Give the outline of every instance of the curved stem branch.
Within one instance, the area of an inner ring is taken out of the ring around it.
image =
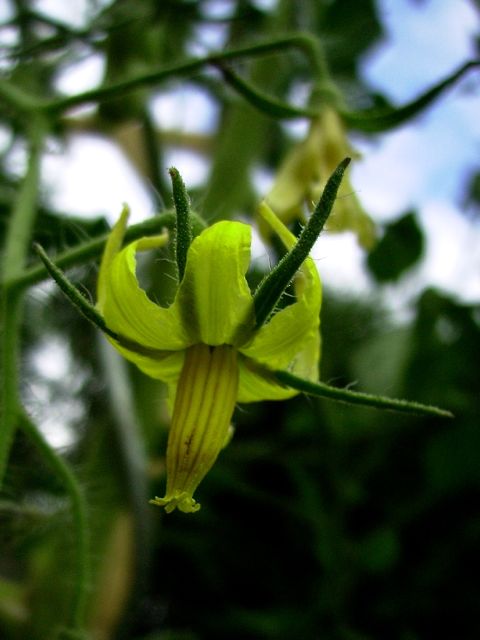
[[[221,63],[215,64],[221,72],[223,77],[228,84],[247,100],[250,104],[254,106],[260,111],[273,118],[284,119],[313,118],[318,115],[318,110],[293,106],[274,97],[262,92],[237,74],[232,69]]]
[[[469,71],[480,66],[480,60],[473,60],[464,64],[446,78],[423,93],[419,97],[403,106],[398,108],[393,108],[378,110],[369,110],[361,112],[354,112],[342,111],[341,114],[348,127],[365,132],[378,132],[388,130],[400,125],[416,116],[433,103],[443,92],[454,84]]]
[[[119,97],[139,88],[156,85],[173,77],[187,76],[199,71],[202,67],[211,65],[216,66],[221,61],[254,57],[276,52],[283,52],[287,49],[299,49],[307,56],[316,76],[321,76],[325,69],[324,65],[318,51],[316,41],[313,37],[303,34],[294,34],[289,36],[213,54],[196,58],[190,58],[155,71],[131,78],[110,86],[99,87],[85,92],[64,98],[46,102],[39,102],[36,107],[46,114],[60,114],[73,107],[85,104]]]

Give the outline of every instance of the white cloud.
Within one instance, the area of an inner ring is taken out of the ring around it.
[[[43,165],[44,180],[50,193],[50,201],[55,209],[75,215],[89,217],[104,215],[112,222],[117,219],[123,203],[128,203],[132,211],[131,222],[137,222],[144,219],[153,213],[153,204],[139,178],[121,153],[113,144],[99,137],[82,135],[69,138],[63,151],[52,152],[46,155]]]

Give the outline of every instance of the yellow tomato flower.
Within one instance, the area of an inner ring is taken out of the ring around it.
[[[436,407],[333,387],[317,380],[320,352],[319,316],[321,303],[321,284],[315,265],[308,255],[329,216],[345,171],[350,161],[348,157],[343,159],[329,178],[313,213],[297,239],[293,236],[264,201],[259,208],[262,218],[278,236],[288,251],[252,295],[245,276],[250,260],[251,227],[245,223],[223,221],[205,229],[192,241],[188,195],[176,169],[170,169],[176,212],[176,257],[180,283],[173,302],[167,309],[155,304],[140,287],[136,277],[136,252],[164,246],[168,241],[168,234],[140,238],[123,247],[129,211],[125,208],[107,240],[101,264],[97,288],[97,306],[96,310],[49,258],[40,245],[34,246],[49,273],[72,303],[85,317],[106,334],[118,351],[148,375],[168,384],[173,413],[167,448],[167,484],[165,497],[150,501],[169,512],[177,508],[184,512],[194,512],[201,508],[192,495],[229,439],[231,420],[236,403],[290,398],[300,392],[353,404],[442,417],[453,417],[450,412]],[[278,301],[293,280],[295,301],[279,311]]]
[[[346,156],[356,156],[348,141],[344,127],[339,115],[333,108],[325,107],[318,117],[312,120],[307,137],[290,152],[281,166],[271,189],[265,200],[286,225],[294,219],[303,220],[305,207],[310,208],[318,201],[328,179],[340,161]],[[344,178],[339,190],[335,206],[327,224],[327,230],[334,232],[349,230],[355,232],[362,247],[370,249],[375,241],[375,227],[373,221],[363,209],[348,179]]]
[[[296,301],[271,316],[263,326],[256,327],[253,297],[245,277],[250,261],[251,226],[239,222],[221,221],[207,228],[194,238],[188,250],[185,271],[172,304],[167,309],[155,304],[140,287],[136,277],[136,252],[162,246],[168,241],[165,235],[139,239],[121,249],[129,213],[125,209],[110,235],[104,252],[98,280],[97,307],[109,329],[122,337],[122,344],[110,337],[112,343],[124,357],[136,364],[146,374],[167,383],[173,411],[167,449],[167,484],[165,497],[152,500],[169,512],[177,508],[184,512],[195,512],[201,507],[192,496],[199,484],[211,467],[228,439],[231,420],[236,403],[283,399],[295,396],[299,392],[279,383],[268,371],[285,370],[313,382],[317,381],[320,350],[319,317],[321,302],[321,284],[315,265],[310,257],[305,260],[295,278]],[[297,240],[265,204],[260,210],[264,219],[289,250]]]

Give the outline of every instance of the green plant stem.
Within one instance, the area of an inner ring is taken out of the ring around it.
[[[226,51],[214,53],[203,57],[191,58],[156,71],[135,77],[110,86],[101,87],[68,97],[51,101],[38,100],[35,108],[52,115],[62,113],[71,108],[81,105],[120,97],[132,91],[142,87],[157,85],[173,77],[187,76],[199,71],[203,66],[216,65],[221,61],[254,57],[277,52],[283,52],[287,49],[297,49],[303,52],[308,58],[313,67],[316,77],[323,66],[319,59],[317,43],[314,38],[305,34],[294,34],[289,36]]]
[[[37,200],[40,172],[40,164],[45,131],[43,122],[37,118],[32,124],[31,135],[30,152],[26,175],[11,215],[8,227],[4,249],[2,279],[4,286],[8,287],[11,280],[22,272],[30,246],[30,240],[37,210]]]
[[[338,166],[327,182],[320,199],[315,209],[294,246],[279,262],[260,284],[253,296],[255,309],[256,327],[260,327],[267,321],[285,290],[308,255],[324,226],[332,210],[339,187],[345,171],[351,159],[346,157]]]
[[[278,381],[287,386],[310,395],[350,404],[356,404],[368,407],[399,412],[439,417],[444,418],[454,418],[453,414],[449,411],[434,406],[421,404],[417,402],[400,399],[395,399],[334,387],[321,382],[314,382],[302,379],[286,371],[274,371],[273,375]]]
[[[39,100],[28,94],[5,79],[0,79],[0,97],[4,103],[12,108],[17,112],[26,113],[34,113],[39,107]]]
[[[0,420],[0,488],[2,487],[16,426],[16,419],[19,405],[18,388],[18,375],[17,371],[18,363],[20,324],[22,313],[22,297],[3,290],[1,303],[1,332],[0,336],[1,344],[0,352],[1,364],[1,374],[0,379],[1,383]]]
[[[81,243],[80,245],[70,248],[55,256],[55,263],[58,267],[63,269],[84,264],[90,260],[99,257],[103,251],[109,235],[109,232],[100,236]],[[158,233],[164,227],[171,228],[175,223],[175,217],[174,213],[165,213],[147,220],[147,221],[128,227],[125,237],[125,242],[130,242],[143,236]],[[15,280],[12,284],[19,288],[25,288],[38,283],[48,278],[49,273],[43,264],[38,264],[27,269],[20,275]]]
[[[74,524],[73,529],[75,533],[75,554],[77,569],[74,594],[69,622],[75,631],[81,632],[85,627],[86,611],[90,584],[91,570],[90,538],[87,505],[84,493],[75,475],[66,461],[51,447],[25,412],[21,411],[19,416],[22,429],[38,450],[64,485],[70,499]]]
[[[281,119],[308,118],[312,118],[318,115],[319,109],[299,108],[279,100],[260,91],[255,87],[237,74],[231,69],[220,62],[216,65],[221,72],[224,79],[230,85],[252,105],[269,116]]]
[[[100,87],[75,95],[53,100],[46,100],[34,97],[4,79],[0,79],[0,97],[11,107],[23,113],[43,112],[49,115],[58,115],[76,106],[120,97],[130,92],[143,87],[157,85],[173,77],[186,76],[196,73],[204,66],[220,67],[226,74],[226,80],[255,107],[275,117],[311,117],[322,102],[335,103],[348,127],[366,132],[377,132],[387,130],[400,125],[425,109],[442,93],[456,82],[471,69],[480,66],[480,60],[472,60],[464,64],[451,74],[411,102],[398,108],[376,109],[359,112],[350,111],[341,105],[341,97],[329,77],[327,65],[320,44],[317,39],[306,34],[292,34],[292,35],[228,51],[215,53],[202,57],[188,59],[162,69],[125,80],[114,85]],[[315,82],[310,102],[311,108],[299,109],[271,98],[260,92],[230,70],[225,71],[224,61],[260,56],[285,51],[285,49],[297,49],[303,52],[310,62]]]
[[[37,197],[44,130],[44,123],[36,119],[32,122],[31,135],[31,150],[26,175],[11,215],[5,242],[2,264],[2,277],[0,293],[0,311],[2,318],[2,330],[0,334],[0,378],[1,382],[0,399],[0,487],[2,487],[16,425],[16,414],[19,406],[18,387],[18,360],[23,304],[22,293],[13,286],[13,281],[23,270],[29,247],[32,230],[35,219]]]
[[[90,260],[99,257],[103,251],[109,234],[107,233],[69,249],[55,256],[55,265],[63,269],[84,264]],[[125,242],[127,243],[139,238],[157,233],[163,228],[174,228],[176,220],[175,212],[166,212],[140,223],[128,227],[125,236]],[[25,270],[11,281],[11,287],[17,289],[25,289],[48,278],[49,273],[44,264],[38,264]],[[194,236],[205,228],[205,223],[201,217],[192,212],[192,223]]]

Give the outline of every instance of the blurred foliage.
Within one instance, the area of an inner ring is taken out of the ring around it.
[[[385,227],[383,236],[369,254],[367,260],[367,265],[371,273],[379,283],[398,280],[403,274],[421,259],[424,247],[424,240],[422,232],[418,225],[415,214],[410,212]]]
[[[416,300],[410,321],[399,325],[378,296],[342,295],[327,288],[322,313],[322,379],[343,386],[358,382],[363,390],[443,405],[456,413],[455,422],[403,416],[298,397],[288,402],[241,406],[235,413],[236,435],[202,486],[202,510],[193,518],[177,512],[167,516],[147,504],[148,498],[162,491],[168,420],[165,388],[112,356],[95,333],[50,284],[31,289],[25,301],[20,367],[22,397],[32,417],[45,427],[65,424],[74,434],[62,454],[73,467],[87,496],[92,568],[89,586],[88,623],[91,640],[340,639],[418,640],[436,636],[474,640],[480,636],[477,554],[480,540],[480,443],[479,418],[480,306],[466,304],[440,291],[428,289]],[[56,79],[77,62],[99,54],[105,62],[103,83],[112,83],[171,64],[200,49],[210,29],[222,31],[225,49],[299,30],[322,38],[332,76],[354,108],[382,103],[383,97],[371,93],[358,74],[359,56],[377,44],[383,33],[377,3],[367,0],[280,0],[272,6],[251,0],[220,2],[182,0],[86,2],[87,18],[81,27],[55,20],[30,0],[13,0],[8,27],[17,34],[1,53],[7,79],[25,91],[41,98],[57,96]],[[169,130],[152,118],[151,97],[169,94],[181,80],[133,91],[128,96],[103,101],[97,109],[52,119],[49,135],[56,144],[93,131],[121,147],[150,189],[153,202],[171,202],[164,174],[164,152],[181,147],[208,157],[210,174],[192,196],[206,219],[252,215],[259,196],[253,180],[256,170],[275,172],[292,143],[286,128],[240,99],[212,70],[189,77],[189,82],[219,105],[218,121],[208,140]],[[67,612],[72,598],[76,561],[74,526],[65,487],[26,435],[17,431],[0,503],[0,637],[6,640],[69,638]],[[400,213],[366,260],[375,281],[393,283],[422,259],[425,240],[416,213]],[[78,219],[52,209],[48,193],[41,189],[33,235],[52,255],[106,232],[105,211],[93,220]],[[17,155],[24,153],[28,121],[6,101],[0,102],[0,125],[6,141],[0,157],[0,235],[4,237],[20,184]],[[291,98],[311,83],[309,66],[296,51],[237,63],[255,84],[271,95]],[[157,300],[171,300],[172,256],[164,252],[142,266],[143,283]],[[52,337],[66,351],[67,373],[56,379],[38,367],[38,353],[53,351]],[[87,293],[95,290],[96,266],[92,263],[74,268],[71,276]],[[468,197],[478,207],[478,175]],[[139,128],[121,129],[132,122]]]
[[[478,213],[480,206],[480,173],[476,173],[471,176],[468,187],[467,193],[465,199],[464,206],[467,211],[472,210],[474,214],[478,217]]]

